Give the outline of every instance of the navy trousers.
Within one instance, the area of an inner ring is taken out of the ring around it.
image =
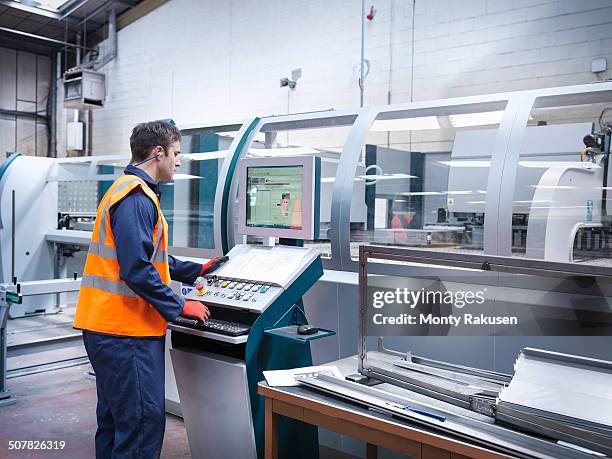
[[[96,459],[145,459],[156,458],[160,456],[165,428],[165,387],[164,362],[165,338],[142,338],[122,337],[83,331],[83,337],[86,350],[95,373],[98,399],[97,408],[97,430],[95,438]]]

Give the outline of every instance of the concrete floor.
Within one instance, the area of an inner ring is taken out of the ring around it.
[[[83,365],[53,371],[8,379],[8,388],[16,400],[15,404],[0,407],[0,458],[76,458],[80,459],[94,457],[94,436],[96,428],[95,410],[96,402],[95,379],[88,375],[89,365]],[[182,419],[167,414],[167,424],[161,458],[190,458],[186,432]],[[9,440],[64,440],[66,444],[65,450],[56,452],[46,451],[8,451]]]
[[[95,411],[96,399],[95,379],[88,374],[89,364],[8,379],[8,387],[16,403],[6,406],[0,406],[0,458],[5,459],[17,458],[21,459],[40,458],[86,459],[95,457],[94,450],[94,438],[96,427]],[[183,419],[167,414],[166,430],[161,457],[169,459],[191,458]],[[59,451],[8,451],[9,440],[62,440],[66,442],[66,449]],[[325,447],[320,448],[320,459],[354,459],[356,458]]]

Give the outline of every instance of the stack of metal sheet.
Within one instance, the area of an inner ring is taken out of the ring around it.
[[[493,417],[497,397],[500,391],[510,380],[511,376],[484,370],[431,360],[408,353],[401,358],[389,353],[370,351],[368,355],[367,365],[369,376],[442,401],[489,416]]]
[[[515,364],[515,373],[509,385],[501,391],[497,401],[496,420],[512,426],[605,454],[612,455],[612,362],[529,348],[525,348],[520,354]]]

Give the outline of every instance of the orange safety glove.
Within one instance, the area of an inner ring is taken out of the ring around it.
[[[222,264],[229,260],[229,256],[225,256],[221,257],[213,257],[210,261],[203,265],[200,272],[200,276],[203,276],[212,272],[219,268]]]
[[[181,311],[180,315],[185,317],[194,319],[198,319],[202,321],[207,321],[210,317],[210,312],[206,305],[198,301],[189,300],[185,302],[182,312]]]

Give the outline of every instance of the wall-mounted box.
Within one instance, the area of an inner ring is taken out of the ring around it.
[[[66,139],[66,150],[83,150],[84,148],[85,128],[85,124],[81,122],[67,122]]]
[[[92,109],[103,108],[105,100],[105,74],[103,73],[82,69],[71,71],[67,71],[64,75],[64,107],[75,109]]]

